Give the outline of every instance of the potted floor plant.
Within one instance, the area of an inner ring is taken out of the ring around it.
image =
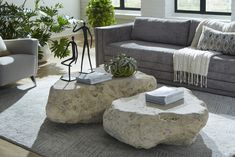
[[[11,39],[27,37],[31,31],[31,28],[34,27],[34,17],[36,16],[36,12],[32,11],[33,10],[25,9],[24,6],[25,3],[24,3],[20,6],[18,6],[14,4],[9,4],[8,2],[4,2],[1,0],[0,1],[0,14],[1,12],[0,21],[0,36],[4,39]]]
[[[36,0],[35,5],[35,11],[37,14],[37,19],[35,20],[35,24],[31,32],[31,37],[36,38],[38,39],[40,44],[39,49],[40,53],[44,51],[44,55],[40,56],[39,57],[40,61],[46,61],[48,56],[49,56],[51,50],[48,43],[53,33],[58,33],[62,32],[65,28],[69,26],[70,24],[68,19],[64,17],[59,15],[59,9],[63,8],[62,4],[57,4],[53,6],[40,6],[40,0]],[[61,56],[62,53],[58,51],[60,51],[62,45],[62,47],[67,45],[69,41],[64,38],[60,39],[60,42],[52,42],[52,47],[53,47],[52,51],[55,53],[60,53],[53,56],[57,57],[62,58],[66,56]]]
[[[8,2],[4,2],[0,0],[0,10],[1,14],[0,19],[0,35],[4,39],[10,39],[30,37],[38,39],[40,44],[39,47],[39,60],[44,61],[46,60],[45,56],[49,56],[44,52],[50,53],[51,47],[55,57],[61,58],[65,57],[69,55],[69,51],[64,52],[63,48],[68,44],[69,40],[65,38],[62,38],[58,41],[51,41],[51,37],[53,33],[60,33],[66,28],[70,26],[69,19],[63,16],[59,15],[59,11],[63,6],[59,3],[53,6],[44,6],[40,5],[40,0],[35,0],[35,7],[32,9],[26,9],[25,6],[26,0],[24,2],[22,5],[18,6],[14,4],[9,4]],[[48,45],[49,42],[51,42],[51,46]]]
[[[86,10],[86,14],[88,18],[88,22],[90,26],[94,28],[95,27],[106,26],[114,24],[116,21],[115,19],[114,8],[112,4],[111,0],[90,0]]]

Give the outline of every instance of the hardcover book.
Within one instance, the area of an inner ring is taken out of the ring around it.
[[[164,105],[170,104],[180,100],[184,98],[184,90],[179,88],[173,88],[164,86],[150,92],[146,92],[145,96],[146,98],[146,102],[149,102]]]
[[[112,79],[112,75],[109,74],[104,72],[99,72],[95,71],[95,72],[87,74],[80,73],[78,77],[77,78],[77,82],[80,83],[91,84],[95,84],[107,81]]]

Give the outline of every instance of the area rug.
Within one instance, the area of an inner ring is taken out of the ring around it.
[[[195,91],[194,92],[195,95],[206,102],[210,111],[208,123],[202,130],[196,140],[195,143],[189,146],[178,146],[160,145],[154,148],[148,150],[140,149],[136,149],[128,145],[122,143],[108,135],[103,129],[101,124],[89,124],[85,125],[79,124],[74,125],[58,124],[51,122],[46,119],[45,111],[45,107],[47,100],[50,87],[60,78],[57,76],[49,76],[38,80],[38,87],[32,88],[32,83],[28,83],[12,88],[8,88],[0,89],[0,136],[22,146],[26,147],[35,152],[47,157],[212,157],[232,157],[235,153],[235,99],[233,98],[216,95]]]

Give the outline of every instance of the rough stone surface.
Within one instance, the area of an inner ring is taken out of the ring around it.
[[[136,74],[130,77],[122,78],[116,78],[109,81],[94,85],[89,85],[72,82],[69,83],[61,80],[58,81],[51,87],[47,105],[46,110],[47,117],[52,121],[62,123],[83,123],[102,122],[104,110],[111,105],[113,100],[123,97],[127,97],[135,95],[142,92],[149,91],[155,89],[157,85],[156,80],[153,76],[147,75],[141,72],[137,72]]]
[[[167,106],[163,106],[155,104],[145,102],[145,95],[144,93],[128,98],[123,98],[113,101],[113,102],[109,109],[106,110],[103,117],[103,125],[106,132],[117,139],[123,142],[133,146],[137,148],[143,148],[148,149],[155,146],[159,144],[187,145],[189,145],[193,143],[197,135],[201,129],[205,126],[208,119],[208,111],[205,103],[197,98],[192,94],[190,90],[184,89],[185,96],[184,101],[178,102]]]

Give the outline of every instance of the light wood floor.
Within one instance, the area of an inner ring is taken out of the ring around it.
[[[26,150],[18,146],[4,140],[0,139],[0,157],[41,157],[41,156]]]

